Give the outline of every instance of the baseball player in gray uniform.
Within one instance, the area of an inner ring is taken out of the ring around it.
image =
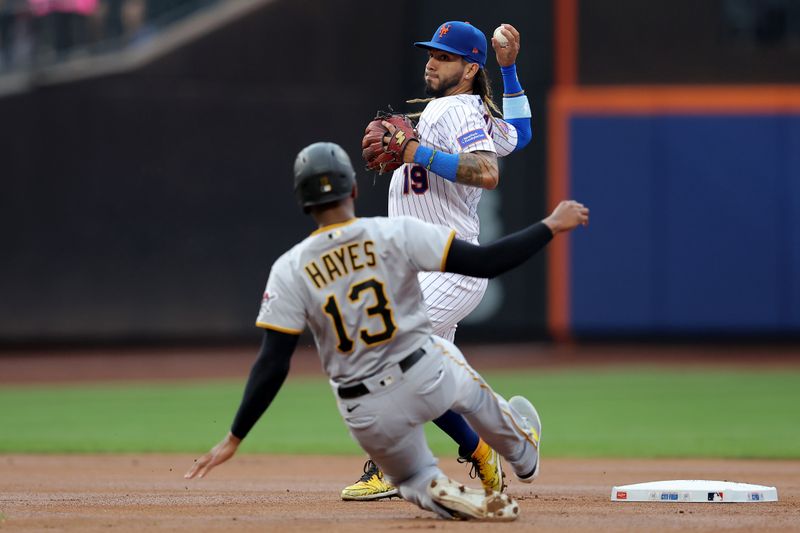
[[[520,34],[512,25],[503,23],[501,31],[505,39],[501,46],[494,37],[492,43],[503,80],[503,119],[495,117],[499,112],[492,99],[492,92],[485,69],[487,54],[487,39],[479,29],[465,22],[453,21],[440,24],[430,40],[414,44],[428,51],[429,57],[425,70],[425,87],[430,99],[416,102],[427,102],[416,127],[417,141],[411,141],[404,155],[405,163],[393,172],[388,195],[388,213],[390,217],[409,216],[455,229],[457,238],[477,244],[480,231],[478,208],[483,189],[495,189],[499,180],[497,159],[523,148],[531,139],[531,108],[517,76],[515,64],[520,47]],[[435,334],[454,342],[457,325],[479,305],[487,288],[488,279],[447,272],[420,272],[419,277],[426,306]],[[503,474],[500,458],[459,415],[449,412],[433,421],[459,445],[459,461],[473,463],[472,477],[478,476],[486,490],[503,490]],[[388,484],[374,464],[368,461],[361,479],[341,491],[344,500],[374,500],[397,494],[395,488]]]
[[[506,494],[466,488],[443,475],[425,440],[423,425],[450,409],[460,413],[503,456],[521,481],[530,483],[540,472],[539,450],[541,423],[535,408],[524,397],[502,398],[469,366],[455,344],[433,334],[416,274],[421,271],[452,271],[488,278],[516,267],[545,246],[555,234],[588,223],[588,209],[576,202],[562,202],[547,219],[485,247],[455,239],[455,231],[411,218],[355,218],[354,203],[357,193],[354,170],[345,152],[335,143],[315,143],[300,151],[295,162],[295,192],[300,203],[320,227],[279,258],[272,267],[256,323],[265,330],[264,339],[230,432],[215,447],[196,461],[184,477],[204,477],[209,470],[232,457],[240,443],[273,400],[288,373],[289,360],[306,325],[310,328],[341,414],[353,437],[385,472],[402,497],[443,517],[505,521],[517,518],[520,506]]]

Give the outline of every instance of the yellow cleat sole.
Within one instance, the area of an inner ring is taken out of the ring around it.
[[[395,488],[382,492],[357,495],[359,494],[346,494],[344,491],[341,495],[341,499],[345,501],[371,501],[395,497],[400,497],[398,490]]]

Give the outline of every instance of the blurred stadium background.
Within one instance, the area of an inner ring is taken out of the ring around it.
[[[309,233],[310,223],[291,201],[291,165],[297,149],[321,138],[338,142],[359,162],[362,129],[378,108],[414,111],[404,100],[421,95],[424,55],[410,43],[427,38],[442,20],[466,19],[489,34],[500,21],[514,24],[522,33],[519,75],[534,108],[534,142],[502,163],[502,184],[482,201],[483,240],[491,240],[541,217],[556,199],[573,196],[592,207],[592,225],[523,268],[493,282],[484,303],[459,331],[459,341],[642,340],[797,340],[800,335],[800,3],[794,0],[537,0],[500,3],[408,0],[391,5],[345,0],[0,0],[0,231],[3,251],[0,263],[0,346],[5,347],[136,343],[253,344],[260,338],[253,321],[270,265],[282,252]],[[362,215],[385,215],[388,179],[360,173]],[[498,68],[491,58],[487,66],[500,93]]]

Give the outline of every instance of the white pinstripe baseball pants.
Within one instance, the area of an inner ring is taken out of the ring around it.
[[[458,323],[473,311],[481,301],[488,286],[488,279],[474,278],[447,272],[420,272],[418,277],[425,301],[427,312],[432,324],[434,334],[453,342]]]

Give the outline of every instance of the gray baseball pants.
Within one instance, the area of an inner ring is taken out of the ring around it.
[[[364,381],[369,393],[353,399],[337,399],[340,412],[353,437],[384,472],[390,482],[396,486],[403,498],[444,517],[451,516],[431,500],[426,490],[432,479],[443,475],[426,441],[423,425],[450,410],[461,413],[477,433],[502,456],[517,474],[524,475],[532,472],[538,460],[538,450],[519,414],[501,397],[493,392],[480,375],[472,369],[454,344],[440,337],[433,336],[423,347],[427,353],[404,374],[397,364]]]

